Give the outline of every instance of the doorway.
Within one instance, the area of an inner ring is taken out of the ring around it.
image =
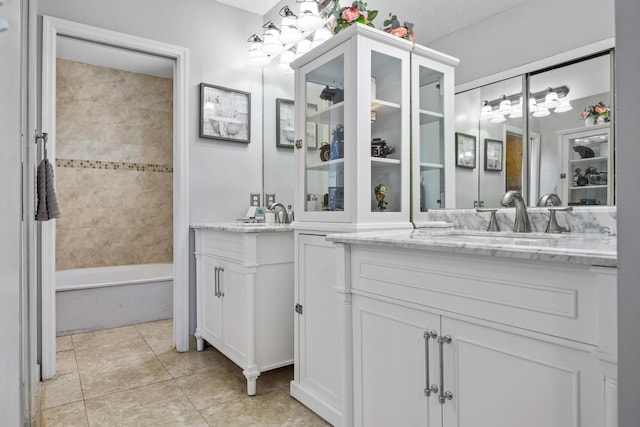
[[[188,351],[189,323],[189,256],[188,182],[187,178],[188,162],[187,102],[188,92],[187,72],[188,58],[188,49],[51,17],[43,16],[42,69],[42,102],[41,131],[50,134],[47,149],[49,157],[56,158],[56,79],[57,43],[58,37],[67,37],[83,41],[89,45],[93,43],[127,50],[131,52],[159,56],[173,61],[173,198],[173,299],[174,339],[177,351]],[[41,242],[40,251],[41,283],[42,379],[49,379],[55,375],[56,302],[55,255],[55,221],[40,222]]]

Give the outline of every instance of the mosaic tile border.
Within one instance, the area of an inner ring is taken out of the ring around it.
[[[121,162],[90,160],[69,159],[61,158],[56,158],[56,167],[70,168],[89,169],[114,170],[132,171],[151,172],[158,172],[173,173],[173,167],[169,165],[164,165],[140,163]]]

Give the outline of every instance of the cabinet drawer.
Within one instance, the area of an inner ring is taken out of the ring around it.
[[[403,250],[385,251],[374,248],[353,246],[351,253],[351,276],[352,290],[357,293],[372,294],[448,312],[456,313],[591,344],[598,344],[598,287],[601,282],[615,280],[615,274],[587,266],[571,264],[532,262],[485,256],[449,255],[433,252]]]
[[[199,248],[196,246],[201,253],[214,256],[241,261],[244,259],[244,252],[243,235],[239,233],[211,230],[203,230],[196,233],[199,239]]]

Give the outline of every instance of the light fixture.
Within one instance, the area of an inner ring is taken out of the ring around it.
[[[322,27],[324,23],[322,18],[319,13],[318,4],[316,1],[301,1],[297,0],[297,3],[300,3],[300,8],[297,22],[296,20],[296,25],[301,31],[306,32],[314,31]]]
[[[545,96],[544,106],[548,109],[551,108],[556,108],[560,103],[558,95],[551,87],[550,87],[546,89],[547,92]]]
[[[559,113],[566,112],[572,110],[573,108],[569,101],[565,99],[559,102],[561,103],[555,108],[554,112]]]
[[[548,116],[551,114],[549,110],[546,106],[545,104],[540,104],[537,108],[532,114],[533,117],[540,118]]]
[[[312,49],[321,44],[325,41],[331,38],[332,35],[328,28],[322,27],[315,31],[311,45]]]
[[[502,95],[501,99],[497,113],[501,115],[507,115],[511,113],[511,100],[507,99],[506,95]]]
[[[268,55],[262,51],[263,41],[258,35],[254,34],[246,41],[251,43],[249,50],[249,58],[248,60],[250,64],[262,66],[270,62]]]
[[[262,49],[264,53],[270,56],[278,54],[282,52],[284,47],[280,40],[280,30],[270,21],[263,26],[266,30],[264,34],[264,39]]]
[[[296,43],[304,38],[304,36],[301,31],[297,28],[296,23],[298,17],[290,10],[288,6],[284,6],[279,13],[282,17],[281,25],[280,42],[284,45],[291,45]]]
[[[567,98],[570,89],[566,85],[562,85],[554,88],[550,87],[538,92],[531,93],[529,97],[529,113],[535,117],[545,117],[551,114],[550,108],[559,113],[572,110],[572,107]],[[506,115],[510,118],[518,118],[522,117],[523,111],[523,97],[522,93],[508,95],[503,95],[496,99],[482,101],[480,118],[484,119],[488,118],[497,120],[492,122],[497,123],[501,123]]]
[[[280,59],[278,65],[276,66],[278,70],[284,73],[292,73],[293,69],[291,68],[290,63],[294,60],[295,56],[294,52],[290,50],[287,50],[280,55]]]
[[[295,58],[297,58],[308,52],[311,48],[311,41],[307,39],[302,39],[296,46],[296,51]]]
[[[330,29],[330,23],[333,18],[333,12],[338,4],[339,0],[296,0],[300,5],[300,11],[297,17],[286,4],[280,9],[279,14],[282,18],[280,29],[271,21],[264,24],[265,32],[261,37],[254,34],[248,40],[251,44],[249,51],[249,63],[256,65],[264,65],[268,64],[280,55],[292,50],[296,58],[326,41],[332,36]],[[276,69],[285,72],[291,72],[290,61],[291,53],[287,53],[285,58],[277,62]]]

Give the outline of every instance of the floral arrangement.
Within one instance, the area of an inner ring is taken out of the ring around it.
[[[599,102],[598,104],[590,106],[585,109],[582,114],[583,119],[587,120],[592,117],[596,120],[601,117],[603,118],[605,122],[609,122],[611,117],[609,108],[602,102]]]
[[[336,34],[343,29],[355,23],[361,23],[373,27],[372,22],[378,14],[378,10],[367,10],[367,3],[362,1],[354,1],[350,7],[345,7],[338,9],[339,3],[337,1],[333,14],[336,19],[336,25],[333,30],[333,33]]]
[[[409,40],[413,42],[415,39],[414,31],[413,30],[414,24],[405,21],[402,25],[395,14],[389,13],[389,19],[385,20],[383,24],[385,27],[383,30],[393,35]]]

